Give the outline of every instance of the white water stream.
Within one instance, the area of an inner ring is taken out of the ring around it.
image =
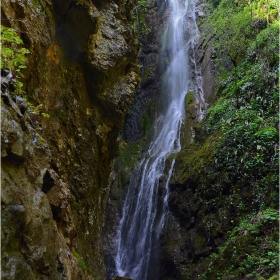
[[[190,53],[194,49],[198,34],[196,19],[195,7],[197,0],[165,0],[170,10],[170,14],[168,22],[163,33],[162,44],[162,54],[168,49],[168,54],[162,57],[167,65],[162,81],[163,95],[168,104],[161,117],[161,121],[153,140],[147,152],[139,162],[135,171],[131,177],[116,240],[116,254],[115,259],[117,274],[121,276],[126,276],[136,280],[158,280],[159,254],[159,238],[164,225],[165,215],[168,209],[167,205],[168,195],[168,185],[174,164],[174,159],[167,175],[167,182],[165,188],[165,196],[162,204],[158,203],[158,190],[160,179],[164,174],[166,158],[171,154],[179,152],[181,148],[180,139],[180,129],[185,116],[185,95],[191,90],[195,94],[197,101],[204,105],[204,101],[202,92],[200,68],[196,65],[195,60],[190,58]],[[190,68],[195,73],[195,77],[191,77]]]

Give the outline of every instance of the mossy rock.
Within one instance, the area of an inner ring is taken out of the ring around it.
[[[177,155],[177,159],[175,167],[176,175],[176,181],[183,183],[190,179],[197,181],[201,173],[201,172],[205,172],[205,169],[209,171],[213,168],[214,163],[213,156],[215,142],[217,136],[213,136],[208,138],[202,146],[200,143],[193,143],[188,145]],[[212,174],[214,179],[215,175]]]
[[[205,246],[206,239],[204,239],[206,238],[198,234],[195,234],[194,243],[194,247],[195,249],[199,249]]]

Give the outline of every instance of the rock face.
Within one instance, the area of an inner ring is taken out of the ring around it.
[[[25,45],[31,52],[28,58],[24,82],[27,100],[33,104],[33,108],[2,84],[2,133],[1,137],[2,151],[2,279],[90,279],[105,279],[105,270],[103,262],[103,247],[101,235],[109,191],[107,187],[111,168],[111,163],[118,146],[117,138],[139,79],[137,64],[138,47],[135,43],[135,34],[130,27],[130,3],[125,4],[121,1],[31,1],[3,1],[2,2],[2,14],[3,24],[18,31]],[[34,113],[38,104],[41,111],[50,115],[50,119]]]
[[[217,87],[217,83],[216,76],[217,76],[216,71],[214,64],[214,57],[212,51],[212,44],[210,39],[209,39],[204,38],[199,41],[197,48],[197,61],[199,62],[201,69],[203,80],[202,78],[202,83],[205,100],[208,104],[212,103],[214,98],[214,94]]]
[[[160,33],[163,26],[166,22],[166,15],[169,13],[165,6],[166,4],[154,0],[152,1],[147,1],[147,11],[145,16],[146,22],[146,26],[149,27],[149,31],[143,34],[140,29],[139,39],[141,44],[141,48],[139,56],[139,62],[141,73],[141,82],[134,96],[128,113],[126,117],[124,127],[122,131],[122,135],[125,140],[131,142],[136,142],[147,133],[151,125],[151,121],[150,118],[156,118],[156,101],[158,101],[160,88],[159,81],[159,76],[161,75],[159,65]]]

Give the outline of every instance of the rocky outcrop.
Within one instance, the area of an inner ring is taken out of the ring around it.
[[[58,277],[59,274],[67,279],[86,279],[79,267],[78,262],[71,254],[72,243],[76,234],[69,202],[71,197],[68,185],[64,181],[49,165],[52,154],[47,144],[40,134],[34,128],[28,113],[22,115],[17,105],[12,99],[8,93],[5,93],[5,103],[2,107],[2,115],[1,122],[2,132],[1,139],[2,145],[1,149],[2,155],[2,273],[3,279],[37,279],[42,275],[51,279],[64,279]]]
[[[12,80],[2,85],[2,200],[2,279],[88,279],[105,278],[105,270],[103,262],[103,247],[101,235],[109,191],[107,186],[113,158],[118,146],[117,138],[138,81],[137,55],[138,51],[134,33],[130,26],[130,15],[129,6],[120,1],[31,1],[5,1],[1,2],[2,24],[17,29],[25,45],[31,52],[28,58],[24,81],[26,96],[28,103],[15,96],[12,87],[7,86]],[[42,112],[47,113],[49,118],[42,116]]]
[[[204,38],[198,42],[197,53],[197,59],[200,65],[203,79],[202,80],[203,91],[205,99],[205,101],[209,104],[211,104],[214,100],[214,95],[215,91],[217,88],[217,81],[216,79],[217,75],[215,67],[214,62],[215,57],[213,53],[212,46],[211,38],[206,39]]]

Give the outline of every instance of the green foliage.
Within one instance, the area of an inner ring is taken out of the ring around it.
[[[23,84],[19,79],[24,77],[21,71],[26,68],[26,64],[25,55],[31,53],[28,49],[20,47],[23,43],[22,41],[14,29],[5,27],[1,25],[1,69],[10,70],[15,78],[15,82],[14,83],[15,89],[14,93],[21,96],[25,93],[22,88],[23,88]],[[36,106],[31,103],[25,97],[25,101],[27,104],[29,113],[36,116],[40,115],[46,118],[50,118],[50,115],[42,112],[42,103]]]
[[[239,58],[243,55],[246,48],[248,44],[249,38],[249,34],[251,30],[250,21],[250,13],[242,8],[237,8],[235,2],[230,0],[222,0],[218,6],[207,20],[207,32],[212,35],[215,39],[213,45],[215,49],[217,56],[223,61],[229,58],[234,65]]]
[[[276,209],[268,208],[267,207],[264,211],[260,211],[256,214],[258,215],[250,214],[244,217],[240,222],[238,226],[233,228],[233,230],[229,232],[229,238],[228,238],[231,242],[235,240],[240,236],[244,235],[245,231],[247,235],[247,233],[258,233],[265,229],[264,225],[271,225],[275,227],[276,223],[279,218],[279,214]]]
[[[273,192],[277,187],[278,183],[278,132],[277,128],[279,120],[278,114],[279,86],[277,78],[279,74],[278,63],[279,56],[277,38],[279,22],[274,19],[261,29],[257,29],[253,24],[254,20],[262,20],[261,11],[265,1],[253,1],[253,6],[249,7],[247,1],[238,1],[238,5],[229,0],[222,0],[217,8],[210,17],[210,21],[217,39],[215,43],[220,49],[220,56],[224,50],[223,61],[230,59],[234,67],[231,72],[222,68],[221,60],[217,59],[216,63],[220,68],[222,74],[219,79],[221,89],[219,98],[215,105],[208,110],[209,116],[203,127],[209,134],[218,133],[220,136],[216,144],[214,156],[215,164],[215,169],[219,172],[223,171],[226,179],[234,184],[238,182],[241,186],[251,185],[256,192],[256,198],[253,205],[260,208],[261,201],[260,197],[262,192],[266,193]],[[230,25],[227,18],[222,17],[230,12],[229,19],[234,21],[234,26]],[[268,5],[272,10],[268,10],[267,14],[273,14],[273,5]],[[233,52],[226,52],[224,48],[232,49]],[[240,46],[234,45],[237,41]],[[247,12],[252,10],[252,15]],[[229,26],[230,31],[225,27]]]
[[[221,0],[210,0],[211,5],[212,4],[214,8],[218,6]]]
[[[139,150],[140,152],[142,145],[143,147],[143,139],[142,139],[135,143],[128,143],[122,140],[120,144],[119,154],[119,158],[121,161],[121,165],[124,169],[128,167],[132,169],[135,165],[137,161],[139,154]]]
[[[41,7],[40,3],[38,1],[34,0],[32,0],[32,2],[33,6],[37,9],[40,9]]]
[[[213,107],[209,108],[208,113],[210,113],[209,122],[209,124],[211,128],[212,129],[216,127],[218,126],[216,125],[220,125],[220,121],[221,119],[225,114],[231,106],[231,101],[227,99],[224,98],[220,98],[217,103]]]
[[[137,4],[139,13],[138,14],[138,22],[139,26],[140,34],[145,36],[146,35],[150,32],[151,29],[148,27],[147,26],[146,18],[147,8],[148,10],[147,4],[147,0],[138,0]]]
[[[279,274],[275,274],[277,275],[274,275],[267,280],[279,280]]]
[[[77,252],[73,247],[72,249],[72,253],[77,260],[79,265],[83,272],[84,272],[89,275],[93,276],[93,272],[91,268],[87,267],[84,261],[84,260]],[[98,276],[97,277],[93,277],[93,279],[98,280],[102,279]],[[89,258],[89,256],[90,255],[86,254],[86,257]]]
[[[19,36],[17,35],[16,31],[11,28],[6,27],[1,25],[1,69],[6,69],[10,71],[15,75],[16,81],[15,86],[17,94],[22,95],[24,91],[22,90],[23,84],[19,80],[20,77],[23,77],[21,70],[26,68],[25,61],[25,55],[30,53],[28,49],[20,47],[23,43]]]
[[[41,113],[41,115],[45,118],[50,118],[50,115],[46,113]]]
[[[153,101],[151,100],[147,105],[147,109],[146,113],[143,114],[140,120],[140,126],[143,136],[147,136],[150,130],[152,124],[151,115],[152,115]]]
[[[277,19],[278,11],[276,1],[272,0],[241,1],[222,0],[220,1],[212,1],[215,8],[213,12],[205,22],[204,27],[207,34],[214,38],[213,45],[215,49],[215,53],[220,61],[221,66],[226,62],[231,62],[234,68],[246,53],[247,49],[256,35],[263,29],[268,28],[266,32],[268,34],[267,39],[273,41],[273,44],[278,43],[277,36],[271,36],[268,32],[274,23],[280,23]]]
[[[40,104],[36,106],[34,105],[25,98],[25,102],[27,103],[28,107],[28,112],[33,115],[36,116],[40,115],[44,117],[45,118],[50,118],[50,115],[46,113],[42,112],[42,110],[43,104]]]
[[[41,113],[41,109],[43,105],[44,104],[40,104],[36,106],[35,107],[32,103],[28,102],[25,98],[26,103],[27,101],[28,109],[29,113],[30,113],[36,116],[40,114]]]
[[[276,1],[278,0],[260,0],[256,1],[252,1],[252,15],[255,20],[257,18],[263,20],[267,20],[268,22],[272,22],[277,20],[278,16],[279,8],[279,3]]]
[[[136,22],[135,28],[137,29],[140,35],[140,38],[147,35],[151,30],[149,27],[147,27],[146,17],[148,8],[148,5],[147,0],[138,0],[131,10],[131,17],[134,22]]]
[[[255,213],[251,213],[241,220],[238,226],[234,227],[228,234],[226,242],[219,248],[217,253],[212,253],[211,256],[212,262],[209,264],[207,276],[211,279],[220,275],[224,279],[230,275],[229,279],[237,279],[245,277],[250,278],[259,279],[259,277],[270,277],[278,268],[278,262],[279,258],[278,253],[279,247],[276,236],[270,233],[277,229],[277,221],[279,218],[279,214],[276,209],[266,208],[265,210],[256,214]],[[233,256],[238,256],[237,260],[231,260],[231,266],[229,266],[225,263],[230,254]],[[219,262],[223,270],[219,272],[215,268]],[[264,233],[264,236],[259,236]]]

